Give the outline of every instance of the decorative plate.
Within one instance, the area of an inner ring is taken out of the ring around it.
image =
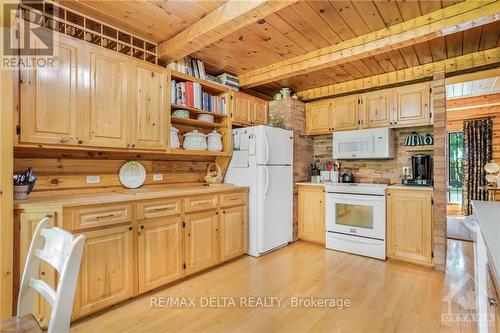
[[[143,165],[136,161],[129,161],[122,165],[119,172],[119,179],[123,186],[130,189],[140,188],[145,182],[146,178],[146,171]]]

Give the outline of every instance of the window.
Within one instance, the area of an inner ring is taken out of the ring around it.
[[[462,200],[462,191],[463,169],[463,132],[451,132],[448,134],[449,154],[449,168],[448,172],[449,176],[448,183],[449,187],[448,194],[448,202],[461,204]]]

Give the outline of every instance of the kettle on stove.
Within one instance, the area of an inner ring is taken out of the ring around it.
[[[346,170],[346,171],[343,172],[341,176],[341,182],[344,183],[352,183],[354,182],[354,178],[352,173],[351,172]]]

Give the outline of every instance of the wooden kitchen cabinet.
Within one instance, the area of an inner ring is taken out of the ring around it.
[[[360,104],[362,116],[361,123],[362,127],[366,128],[387,127],[391,125],[391,121],[393,108],[393,90],[384,90],[360,95]]]
[[[358,95],[352,95],[350,96],[335,98],[333,101],[333,130],[335,131],[354,130],[359,128]]]
[[[129,104],[128,97],[130,93],[129,87],[131,76],[130,74],[129,61],[125,56],[119,55],[114,52],[91,46],[89,58],[89,90],[86,91],[85,116],[83,121],[78,125],[84,130],[85,136],[84,145],[104,147],[126,148],[128,140],[128,114]]]
[[[243,206],[240,206],[228,208],[224,208],[221,213],[220,223],[220,227],[221,261],[226,261],[246,253],[248,244],[247,205]]]
[[[258,98],[250,95],[239,92],[233,92],[233,99],[232,120],[234,124],[241,125],[258,125],[267,123],[267,101]]]
[[[325,223],[325,195],[323,186],[306,186],[298,186],[298,239],[324,244],[325,242],[325,234],[326,230]]]
[[[432,190],[404,189],[388,189],[387,200],[387,257],[427,265],[432,265],[432,233],[433,215]]]
[[[308,135],[327,134],[333,132],[333,100],[329,99],[306,103],[306,132]]]
[[[134,279],[133,229],[130,224],[80,233],[86,236],[74,304],[73,318],[78,318],[132,297],[134,293]]]
[[[219,215],[217,210],[210,210],[200,213],[196,213],[186,214],[185,219],[186,226],[185,239],[185,250],[186,274],[191,274],[215,265],[219,263]]]
[[[155,66],[147,64],[137,63],[135,67],[135,73],[133,81],[133,89],[135,96],[135,102],[134,106],[130,111],[131,123],[135,125],[131,129],[130,138],[132,148],[147,149],[166,149],[168,137],[167,124],[169,121],[167,110],[167,101],[171,100],[167,94],[170,90],[164,88],[167,87],[167,75],[165,71]]]
[[[164,217],[141,220],[138,223],[138,271],[139,293],[150,290],[180,278],[184,275],[183,264],[183,237],[182,220],[180,216]]]
[[[18,131],[20,143],[33,143],[54,144],[77,145],[79,141],[77,127],[77,112],[82,94],[83,87],[78,84],[79,78],[83,76],[82,54],[84,49],[75,40],[61,36],[59,40],[58,51],[58,66],[54,69],[21,69],[20,74],[20,115]],[[35,42],[41,44],[40,49],[45,47],[39,40]]]
[[[432,115],[430,109],[430,85],[426,83],[424,84],[419,84],[400,87],[394,89],[394,97],[395,103],[392,124],[393,126],[402,127],[412,126],[427,125],[432,123]]]

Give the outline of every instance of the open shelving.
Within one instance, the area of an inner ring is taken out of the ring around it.
[[[422,145],[420,146],[404,146],[405,150],[411,152],[417,152],[421,151],[424,152],[429,151],[433,151],[434,149],[434,145]]]

